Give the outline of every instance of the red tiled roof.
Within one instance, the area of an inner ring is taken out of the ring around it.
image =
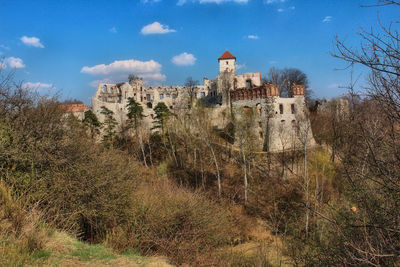
[[[84,112],[90,108],[85,104],[64,104],[59,106],[66,112],[69,112],[73,113],[78,112]]]
[[[225,59],[236,59],[236,57],[232,55],[229,51],[225,51],[222,56],[218,58],[218,60]]]

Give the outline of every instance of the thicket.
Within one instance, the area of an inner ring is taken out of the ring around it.
[[[119,149],[118,145],[122,138],[112,127],[108,127],[105,132],[107,137],[99,143],[98,133],[90,128],[90,122],[82,122],[62,111],[56,98],[42,97],[22,88],[8,76],[1,76],[0,99],[0,166],[2,198],[1,207],[1,223],[7,225],[1,232],[2,252],[11,254],[10,250],[2,250],[6,246],[28,246],[33,248],[19,250],[29,257],[40,245],[42,235],[36,226],[36,219],[27,225],[36,228],[30,232],[23,227],[22,210],[32,211],[31,216],[35,215],[36,210],[41,214],[37,220],[57,229],[69,232],[82,240],[93,243],[105,242],[110,246],[122,252],[134,249],[147,255],[160,254],[168,256],[173,263],[197,263],[201,265],[215,261],[216,257],[211,253],[216,249],[230,244],[234,238],[247,235],[247,222],[240,213],[234,213],[229,205],[224,207],[201,192],[195,192],[182,188],[172,180],[166,177],[161,164],[158,172],[155,166],[147,168],[136,158],[137,154]],[[21,198],[24,203],[24,209],[9,204],[8,198]],[[165,142],[165,137],[159,138],[155,137],[151,140]],[[10,243],[13,236],[17,236],[15,245]],[[111,122],[113,114],[108,114]],[[32,236],[20,237],[32,233]]]

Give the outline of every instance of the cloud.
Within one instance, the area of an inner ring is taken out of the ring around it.
[[[20,58],[13,57],[9,57],[4,60],[3,67],[8,66],[8,67],[17,69],[20,68],[25,68],[25,64],[24,64],[22,59]]]
[[[173,29],[169,29],[169,27],[170,26],[161,24],[157,21],[145,26],[141,29],[141,33],[144,35],[155,34],[164,34],[174,32],[176,32],[177,31]]]
[[[237,64],[236,66],[236,70],[237,70],[241,69],[246,68],[246,64]]]
[[[183,5],[188,2],[198,3],[203,4],[207,4],[212,3],[217,4],[221,4],[229,2],[237,3],[242,4],[247,4],[248,2],[248,0],[178,0],[177,5],[179,6]]]
[[[189,53],[184,52],[180,54],[175,56],[171,59],[172,63],[173,63],[180,66],[185,66],[194,65],[196,60],[197,60],[193,54],[189,54]]]
[[[282,8],[277,9],[278,12],[284,12],[284,9]]]
[[[39,48],[44,48],[44,45],[41,43],[39,38],[35,37],[30,37],[24,36],[19,39],[26,45],[29,46],[31,46]]]
[[[248,39],[252,39],[256,40],[260,38],[259,37],[258,35],[248,35],[247,37]]]
[[[109,29],[109,32],[113,33],[117,33],[117,31],[116,27],[113,27]]]
[[[38,82],[26,82],[22,84],[22,86],[23,88],[35,91],[40,91],[44,89],[53,89],[55,88],[53,84],[44,83]]]
[[[113,81],[110,79],[101,79],[99,80],[95,80],[89,83],[90,86],[96,88],[98,87],[99,83],[115,83],[115,81]]]
[[[90,67],[86,66],[83,67],[80,72],[96,76],[104,76],[103,80],[120,80],[124,78],[126,79],[129,74],[133,74],[148,80],[156,80],[161,81],[166,79],[165,75],[161,74],[161,64],[153,60],[146,61],[142,61],[131,59],[125,60],[115,61],[107,65],[105,64],[101,64]]]
[[[6,50],[10,50],[10,47],[0,44],[0,48]]]
[[[265,0],[265,3],[268,4],[273,4],[282,3],[286,2],[286,0]]]
[[[322,21],[323,23],[327,23],[331,21],[333,17],[331,16],[326,16]]]
[[[295,10],[295,6],[290,6],[289,9],[291,10]]]
[[[270,63],[268,64],[274,65],[272,64],[277,64],[277,61],[272,60],[268,62]]]
[[[156,3],[162,1],[160,0],[141,0],[141,2],[145,4],[150,3]]]
[[[329,84],[328,87],[330,89],[335,89],[340,87],[340,85],[336,83],[331,83],[333,84]]]

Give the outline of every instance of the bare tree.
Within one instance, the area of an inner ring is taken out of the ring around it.
[[[194,81],[192,77],[189,77],[186,79],[185,86],[189,99],[189,107],[191,110],[193,103],[193,99],[195,98],[195,94],[197,94],[198,87],[199,83],[199,81],[195,80]]]

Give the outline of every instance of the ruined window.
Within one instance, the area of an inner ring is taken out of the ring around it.
[[[295,112],[295,104],[291,104],[291,113],[294,114],[295,114],[296,110]]]
[[[193,98],[197,98],[197,93],[193,93]]]
[[[262,128],[262,122],[258,122],[260,128]]]
[[[283,114],[284,113],[283,104],[279,104],[279,108],[280,114]]]
[[[205,97],[205,92],[201,92],[200,95],[201,93],[201,98]]]
[[[118,98],[118,103],[121,103],[122,99],[122,97],[120,95]]]
[[[105,85],[104,84],[103,89],[104,93],[107,93],[107,86]]]
[[[150,102],[148,102],[147,105],[148,108],[152,108],[152,103]]]
[[[261,130],[259,133],[259,137],[262,138],[263,138],[263,132]]]
[[[175,99],[176,99],[176,94],[172,94],[172,98]]]
[[[256,108],[257,106],[257,112],[260,117],[262,114],[262,109],[260,104],[257,104]]]
[[[161,101],[164,97],[164,96],[165,95],[161,94],[159,96]]]
[[[170,94],[168,92],[166,95],[167,98],[170,98]]]
[[[250,79],[249,79],[247,80],[246,81],[246,88],[251,88],[252,87],[252,83]]]
[[[107,102],[107,98],[105,96],[103,99],[103,102]]]
[[[110,93],[113,94],[113,88],[110,88]]]
[[[173,106],[168,107],[172,110],[173,108]]]
[[[147,101],[151,101],[151,97],[150,94],[146,94],[146,99]]]

